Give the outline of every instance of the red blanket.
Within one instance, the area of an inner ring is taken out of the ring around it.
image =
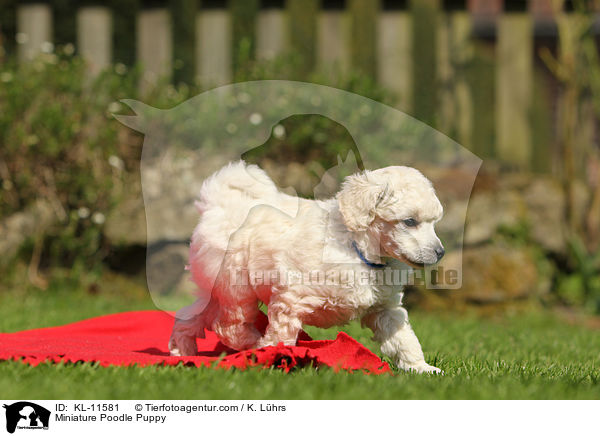
[[[317,366],[324,365],[337,369],[356,370],[379,374],[392,371],[387,364],[365,347],[343,332],[339,333],[335,340],[312,340],[303,331],[296,346],[277,346],[239,352],[229,349],[222,344],[213,332],[207,331],[206,338],[198,340],[199,356],[173,357],[169,355],[167,346],[174,319],[172,315],[161,311],[139,311],[102,316],[62,326],[23,331],[14,333],[0,333],[0,360],[20,360],[34,366],[44,361],[97,362],[103,366],[115,365],[124,366],[136,364],[142,366],[157,364],[169,365],[184,364],[197,366],[208,365],[229,368],[233,367],[243,369],[249,366],[276,367],[289,371],[293,367],[311,365]],[[256,326],[264,329],[267,318],[263,315]]]

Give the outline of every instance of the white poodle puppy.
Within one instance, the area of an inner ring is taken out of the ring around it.
[[[390,357],[401,369],[419,372],[439,373],[440,369],[427,364],[419,342],[409,323],[407,312],[401,305],[402,287],[372,281],[373,272],[385,266],[382,262],[394,258],[410,265],[420,266],[437,262],[445,253],[433,225],[442,218],[443,209],[430,181],[414,168],[397,166],[359,173],[347,177],[336,197],[324,201],[303,199],[280,192],[264,170],[241,161],[227,165],[205,181],[197,204],[201,217],[192,237],[190,263],[192,278],[200,290],[198,302],[179,311],[169,344],[171,355],[197,355],[196,337],[204,337],[204,328],[214,330],[224,344],[236,350],[279,344],[294,345],[303,324],[325,328],[359,319],[374,332],[374,339],[380,342],[382,353]],[[268,325],[263,336],[254,325],[261,301],[268,306]]]

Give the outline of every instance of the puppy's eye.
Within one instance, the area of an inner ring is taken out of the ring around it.
[[[405,225],[408,227],[415,227],[419,224],[418,223],[415,219],[411,218],[403,220],[404,225]]]

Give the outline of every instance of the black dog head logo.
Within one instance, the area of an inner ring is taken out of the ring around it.
[[[42,428],[48,428],[51,412],[45,408],[34,403],[24,401],[2,406],[6,409],[6,428],[9,433],[14,433],[17,426],[21,427]]]

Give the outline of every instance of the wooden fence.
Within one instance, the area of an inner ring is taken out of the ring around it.
[[[291,49],[314,54],[306,57],[306,64],[323,70],[335,66],[342,70],[359,69],[374,76],[384,86],[398,96],[398,108],[431,122],[462,144],[477,151],[475,131],[480,109],[473,105],[474,84],[462,68],[474,55],[474,47],[480,40],[491,46],[494,59],[493,108],[482,108],[494,113],[494,157],[513,166],[528,167],[535,161],[531,117],[534,96],[535,42],[540,33],[546,39],[555,39],[549,0],[511,1],[479,0],[465,2],[432,0],[394,1],[351,0],[345,1],[292,0],[256,2],[256,12],[250,24],[253,52],[258,59],[270,59]],[[236,54],[235,34],[240,26],[232,21],[231,2],[203,0],[195,12],[192,50],[194,79],[208,87],[232,82],[234,77]],[[155,1],[138,10],[135,26],[136,59],[143,68],[143,81],[150,84],[162,76],[168,76],[174,71],[174,52],[181,44],[174,40],[179,32],[166,5]],[[110,7],[89,3],[76,9],[76,45],[78,53],[87,59],[92,74],[96,74],[112,62],[114,45],[119,43],[119,37],[113,33],[114,12]],[[50,3],[27,3],[16,5],[16,53],[22,62],[32,59],[38,52],[52,49],[53,32],[53,11]],[[433,47],[432,59],[419,60],[418,53],[426,43]],[[427,96],[427,87],[435,87],[433,100]],[[435,29],[435,41],[425,41],[431,34],[430,29]],[[417,96],[416,85],[417,81],[425,84]],[[425,104],[428,98],[433,102],[429,109]],[[427,62],[434,66],[427,71]]]

